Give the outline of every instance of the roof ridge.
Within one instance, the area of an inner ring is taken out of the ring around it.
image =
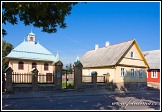
[[[111,44],[108,46],[115,45],[127,42],[136,40],[134,38],[133,40],[129,40],[121,42],[115,44]],[[104,45],[104,47],[105,47],[105,46]]]
[[[126,43],[124,42],[134,41],[136,39],[131,39],[133,40],[129,40],[122,42],[120,42],[115,44],[111,44],[108,46],[118,45],[116,44]],[[105,47],[106,46],[104,46],[99,48],[97,49],[106,48],[109,46]],[[85,53],[92,51],[94,51],[94,49],[92,50],[90,50]]]

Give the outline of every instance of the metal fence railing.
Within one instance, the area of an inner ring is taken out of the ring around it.
[[[28,84],[32,83],[32,73],[12,73],[12,83],[15,84]],[[38,74],[38,83],[41,83],[39,84],[44,83],[54,83],[54,78],[52,73],[47,73],[45,74]]]
[[[23,84],[24,83],[32,83],[32,74],[30,73],[12,73],[12,83],[18,83],[16,84],[21,83]]]
[[[83,75],[82,78],[82,82],[85,83],[92,83],[92,76],[87,76]],[[105,76],[97,76],[97,83],[105,83]]]
[[[54,78],[52,73],[49,73],[45,74],[38,74],[38,83],[54,83]]]
[[[82,82],[87,83],[92,83],[92,76],[82,76]]]
[[[97,76],[97,83],[105,83],[105,76]]]

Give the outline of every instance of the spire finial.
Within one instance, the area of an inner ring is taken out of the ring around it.
[[[32,30],[31,28],[31,32],[32,34]]]
[[[77,62],[79,62],[80,61],[79,56],[77,56],[76,61]]]
[[[24,38],[24,43],[25,41],[25,36]]]
[[[55,57],[55,62],[61,61],[60,60],[60,58],[57,50],[56,59]]]

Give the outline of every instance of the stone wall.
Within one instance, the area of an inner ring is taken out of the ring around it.
[[[31,84],[14,84],[13,86],[14,92],[33,92],[33,89],[31,88],[33,88]],[[51,84],[38,84],[37,92],[38,91],[51,91],[56,90],[56,89],[55,85]]]
[[[146,90],[147,88],[147,83],[143,82],[133,82],[129,83],[117,83],[112,86],[116,85],[116,88],[114,89],[124,91],[139,90]]]
[[[157,88],[155,89],[160,89],[160,83],[156,82],[147,82],[147,86],[150,87]]]

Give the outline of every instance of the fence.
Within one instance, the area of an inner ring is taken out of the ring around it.
[[[92,83],[92,76],[82,76],[82,82],[87,83]]]
[[[54,82],[54,78],[52,73],[48,73],[46,74],[38,74],[38,83],[41,84],[42,83],[49,84]]]
[[[30,73],[12,73],[12,83],[15,84],[27,84],[32,83],[32,74]],[[39,84],[44,83],[49,83],[47,84],[52,83],[54,82],[54,78],[52,74],[53,73],[48,73],[46,74],[38,74],[38,82]]]
[[[19,83],[23,84],[32,83],[32,74],[30,73],[12,73],[12,83],[15,84],[19,84]]]
[[[82,78],[82,82],[85,83],[92,83],[92,76],[87,76],[83,75]],[[97,83],[105,83],[105,76],[97,76]]]
[[[105,83],[105,76],[97,76],[97,83]]]
[[[30,73],[12,73],[12,83],[17,84],[21,83],[22,84],[32,83],[32,74]],[[45,74],[38,74],[38,83],[54,83],[54,78],[52,73],[49,73]],[[83,75],[82,78],[82,82],[87,83],[92,83],[92,76],[87,76]],[[105,76],[97,76],[97,83],[104,83],[105,81]],[[69,82],[71,78],[74,79],[72,78],[74,77],[69,77],[68,76]]]

